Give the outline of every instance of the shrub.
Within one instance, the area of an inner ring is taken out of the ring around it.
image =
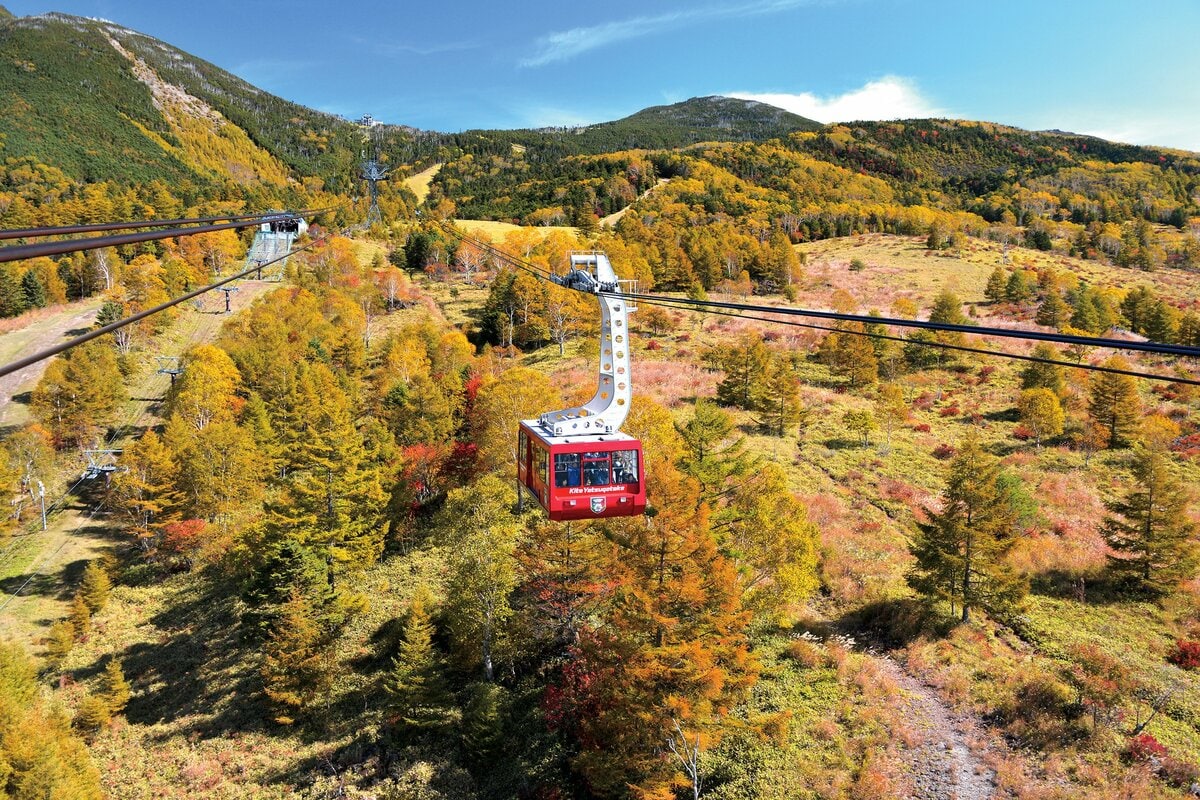
[[[934,401],[934,396],[928,392],[924,392],[914,400],[912,405],[915,410],[921,410],[923,411],[931,409]]]
[[[913,426],[912,429],[916,432],[925,433],[929,433],[931,430],[931,426],[927,423],[920,423]]]
[[[1152,758],[1161,759],[1167,755],[1167,748],[1163,745],[1149,733],[1142,733],[1129,739],[1125,751],[1126,757],[1135,762],[1146,762]]]
[[[657,351],[661,349],[662,345],[659,341],[655,339],[650,339],[646,344],[645,349],[649,351]]]
[[[990,365],[979,368],[979,383],[986,383],[995,372],[997,367]]]
[[[1190,670],[1200,669],[1200,641],[1189,641],[1180,639],[1176,643],[1174,648],[1168,656],[1168,661],[1183,669]]]
[[[944,418],[957,416],[961,413],[958,404],[952,404],[944,408],[939,411],[940,416]]]
[[[866,264],[861,258],[853,258],[850,262],[849,267],[849,271],[854,272],[862,271],[866,268]]]
[[[1024,424],[1019,424],[1014,427],[1013,433],[1013,437],[1022,441],[1027,441],[1036,437],[1036,433]]]
[[[932,450],[932,455],[936,458],[945,460],[954,456],[956,452],[956,448],[951,445],[944,443],[940,443]]]
[[[793,641],[787,646],[784,655],[801,666],[810,669],[824,666],[826,659],[821,647],[817,643],[801,638]]]
[[[690,333],[681,333],[675,337],[675,340],[682,343],[691,341],[691,337]]]

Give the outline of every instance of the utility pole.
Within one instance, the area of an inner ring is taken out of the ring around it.
[[[41,506],[41,523],[43,532],[47,531],[47,523],[45,499],[45,491],[43,482],[39,480],[38,483],[38,489]]]

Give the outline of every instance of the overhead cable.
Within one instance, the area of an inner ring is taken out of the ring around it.
[[[264,222],[310,216],[321,212],[317,210],[304,210],[293,212],[263,212],[251,214],[234,214],[205,217],[158,220],[153,219],[125,222],[113,222],[47,227],[36,227],[21,229],[0,229],[0,240],[54,236],[62,236],[86,233],[119,230],[187,225],[216,222],[252,219]]]
[[[332,231],[324,235],[277,257],[180,296],[72,339],[0,367],[0,378],[11,373],[134,323],[224,285],[259,271],[263,268],[323,242],[333,235]]]

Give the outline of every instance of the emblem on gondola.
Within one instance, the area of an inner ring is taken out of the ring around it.
[[[599,496],[590,498],[590,509],[595,514],[603,513],[606,507],[606,498],[603,496]]]

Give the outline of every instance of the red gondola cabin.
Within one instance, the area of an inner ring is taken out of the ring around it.
[[[520,424],[518,451],[518,476],[520,481],[545,509],[552,520],[561,521],[637,515],[644,513],[646,504],[645,480],[641,445],[638,440],[619,432],[606,435],[576,435],[552,436],[540,431],[536,420],[525,420]]]

